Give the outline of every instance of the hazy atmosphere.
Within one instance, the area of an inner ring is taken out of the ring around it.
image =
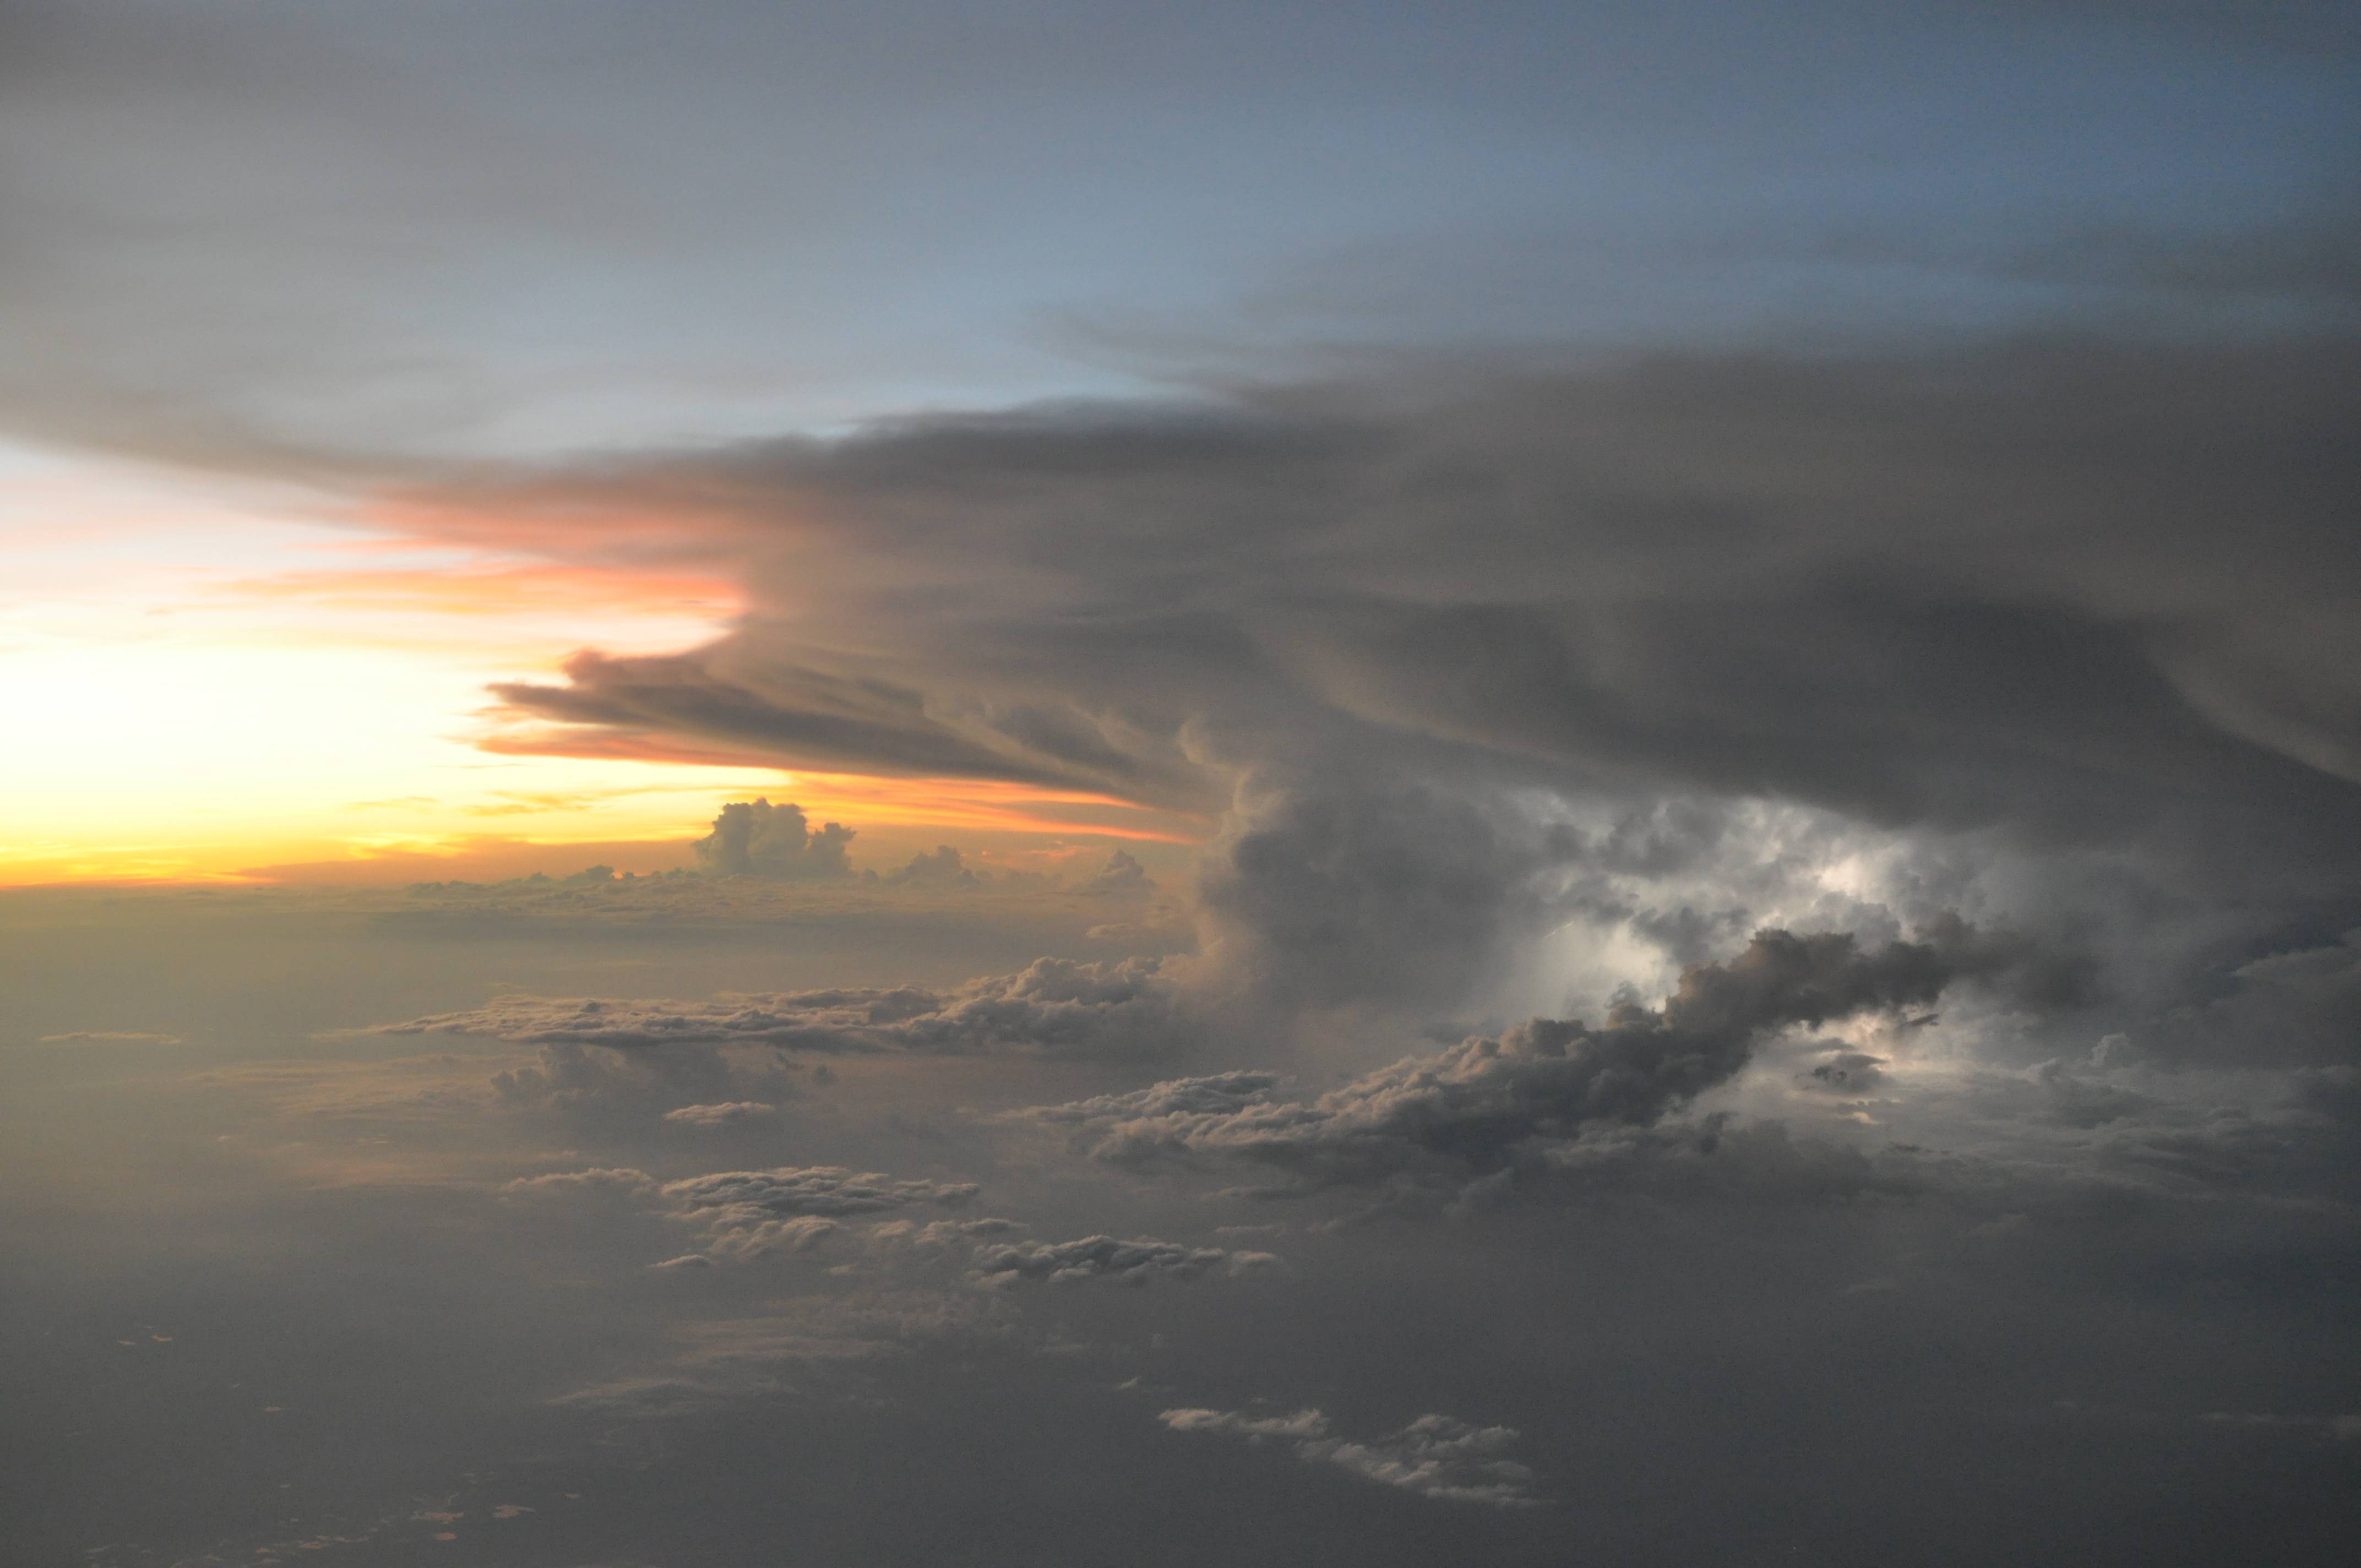
[[[0,1560],[93,1568],[447,1563],[458,1568],[1201,1564],[2346,1564],[2361,1547],[2361,36],[2348,6],[2139,5],[865,5],[0,0]]]

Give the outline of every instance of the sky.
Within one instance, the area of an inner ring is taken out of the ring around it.
[[[1078,4],[0,3],[0,1555],[24,1563],[689,1568],[786,1563],[2345,1563],[2361,1530],[2361,685],[2360,26],[2334,4]]]

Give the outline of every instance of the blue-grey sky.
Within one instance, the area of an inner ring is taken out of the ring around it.
[[[2352,27],[2338,7],[2271,7],[2248,18],[2150,6],[1096,5],[267,5],[10,8],[8,331],[19,416],[71,437],[137,442],[144,418],[194,439],[495,452],[820,427],[909,411],[1123,390],[1214,366],[1284,375],[1341,350],[1790,341],[2078,324],[2175,335],[2351,322]]]

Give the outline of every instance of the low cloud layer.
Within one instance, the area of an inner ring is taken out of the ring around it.
[[[423,1017],[377,1028],[382,1034],[457,1034],[557,1047],[596,1047],[626,1053],[675,1047],[749,1047],[823,1054],[867,1051],[960,1052],[1017,1047],[1053,1056],[1153,1058],[1194,1036],[1178,992],[1153,958],[1087,962],[1045,957],[1017,973],[981,979],[945,992],[919,987],[840,989],[729,997],[711,1002],[500,997],[479,1008]]]

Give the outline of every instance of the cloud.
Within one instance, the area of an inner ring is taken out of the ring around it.
[[[2361,927],[2331,943],[2280,951],[2242,964],[2232,971],[2224,994],[2175,1010],[2136,1036],[2133,1043],[2147,1053],[2179,1061],[2237,1061],[2289,1067],[2361,1066]]]
[[[1159,1419],[1174,1432],[1226,1432],[1256,1442],[1273,1441],[1290,1442],[1297,1458],[1306,1463],[1334,1464],[1361,1478],[1433,1498],[1512,1508],[1538,1506],[1528,1489],[1533,1474],[1527,1465],[1499,1456],[1520,1435],[1506,1426],[1479,1427],[1439,1413],[1422,1416],[1393,1434],[1366,1442],[1348,1441],[1334,1435],[1330,1419],[1314,1408],[1282,1417],[1259,1417],[1201,1408],[1181,1408],[1163,1410]]]
[[[739,1097],[752,1091],[781,1097],[794,1092],[774,1050],[747,1050],[712,1040],[680,1038],[624,1047],[599,1047],[560,1038],[543,1044],[533,1063],[503,1069],[489,1080],[500,1104],[511,1110],[636,1118],[686,1101],[685,1107],[765,1103]]]
[[[1943,837],[2014,869],[1988,883],[1999,915],[2071,921],[2141,968],[2198,915],[2260,935],[2361,886],[2361,647],[2349,633],[2361,588],[2340,505],[2356,478],[2340,436],[2355,352],[2345,339],[2148,343],[2032,335],[2006,341],[1883,342],[1840,352],[1705,351],[1445,363],[1406,356],[1330,378],[1235,383],[1188,400],[1060,404],[884,422],[838,440],[783,439],[556,468],[485,490],[504,525],[675,505],[727,539],[752,607],[736,633],[658,663],[586,663],[566,685],[512,695],[531,715],[773,746],[782,762],[1045,780],[1220,815],[1200,873],[1205,939],[1232,974],[1286,1003],[1457,1008],[1569,916],[1568,884],[1616,850],[1572,817],[1675,799],[1803,806],[1917,844]],[[1687,959],[1761,920],[1730,903],[1633,909]]]
[[[1128,852],[1118,849],[1111,852],[1101,869],[1079,884],[1078,891],[1095,896],[1128,898],[1151,896],[1157,890],[1157,883],[1148,876],[1143,864]]]
[[[889,1221],[870,1227],[869,1239],[873,1248],[894,1249],[905,1247],[925,1251],[938,1251],[972,1243],[977,1237],[1009,1234],[1026,1228],[1021,1222],[994,1215],[968,1219],[931,1221],[922,1225],[908,1220]]]
[[[511,1180],[502,1190],[511,1198],[577,1205],[610,1212],[625,1205],[699,1231],[705,1239],[702,1252],[670,1257],[650,1266],[667,1270],[696,1267],[722,1259],[744,1263],[770,1255],[791,1255],[811,1251],[844,1231],[844,1223],[922,1204],[955,1208],[971,1201],[980,1190],[972,1183],[907,1179],[838,1167],[785,1167],[760,1170],[723,1171],[664,1182],[637,1168],[617,1167],[550,1173]],[[928,1242],[933,1245],[1006,1227],[1008,1222],[980,1221],[972,1232],[956,1229]]]
[[[938,887],[973,887],[979,882],[974,872],[965,867],[962,855],[951,845],[939,845],[934,851],[916,853],[910,861],[883,879],[890,883]]]
[[[686,1105],[666,1113],[663,1118],[666,1122],[704,1128],[719,1127],[773,1115],[777,1108],[771,1103],[759,1102],[729,1102],[719,1103]]]
[[[1268,1071],[1239,1069],[1216,1074],[1162,1081],[1143,1090],[1027,1110],[1014,1114],[1044,1122],[1072,1123],[1145,1120],[1175,1115],[1231,1115],[1250,1105],[1264,1102],[1281,1081],[1279,1075]]]
[[[1269,995],[1312,1004],[1455,1003],[1486,976],[1487,966],[1512,939],[1552,925],[1547,878],[1581,851],[1577,837],[1532,818],[1478,779],[1449,785],[1314,776],[1275,784],[1258,777],[1240,793],[1222,834],[1207,847],[1198,891],[1212,954],[1242,984]]]
[[[785,880],[821,880],[849,876],[851,872],[847,851],[855,832],[833,822],[812,829],[800,807],[791,803],[774,807],[765,798],[724,804],[708,836],[691,846],[700,866],[717,875],[758,877]]]
[[[747,649],[717,647],[689,654],[617,657],[585,651],[565,662],[566,686],[501,682],[489,689],[518,717],[542,721],[594,746],[599,738],[646,742],[683,740],[740,748],[750,757],[793,757],[807,768],[901,776],[947,776],[1139,795],[1149,775],[1107,743],[1081,714],[1036,707],[984,718],[945,715],[920,692],[871,674],[836,672],[805,663],[786,663]]]
[[[555,1172],[511,1179],[503,1190],[511,1194],[569,1197],[598,1195],[634,1195],[653,1190],[658,1184],[647,1172],[634,1168],[590,1168],[572,1172]]]
[[[543,1219],[637,1231],[648,1224],[697,1223],[698,1217],[664,1194],[660,1179],[637,1167],[617,1166],[548,1172],[510,1179],[499,1189],[504,1201]],[[675,1255],[651,1266],[664,1268],[693,1266]]]
[[[2037,1065],[2031,1077],[2048,1099],[2043,1113],[2048,1118],[2070,1126],[2090,1129],[2140,1113],[2158,1104],[2150,1096],[2076,1072],[2069,1064],[2052,1060]]]
[[[751,1209],[773,1215],[822,1215],[838,1217],[889,1211],[917,1202],[957,1204],[972,1200],[978,1190],[975,1184],[894,1179],[878,1172],[859,1173],[835,1166],[712,1173],[664,1184],[662,1193],[686,1212],[698,1212],[726,1209]]]
[[[1179,1431],[1226,1431],[1255,1438],[1320,1438],[1328,1434],[1331,1423],[1317,1409],[1306,1409],[1286,1417],[1251,1417],[1240,1412],[1224,1412],[1204,1408],[1177,1408],[1162,1411],[1159,1418],[1169,1429]]]
[[[2081,1092],[2058,1097],[2048,1119],[2061,1126],[2091,1133],[2090,1156],[2096,1171],[2153,1197],[2220,1199],[2230,1196],[2313,1202],[2326,1194],[2351,1194],[2356,1168],[2361,1168],[2361,1142],[2351,1126],[2326,1124],[2308,1108],[2169,1102],[2091,1085]]]
[[[1122,1165],[1213,1156],[1279,1167],[1310,1187],[1384,1182],[1400,1176],[1465,1179],[1501,1170],[1598,1127],[1645,1127],[1737,1074],[1764,1036],[1789,1025],[1820,1024],[1866,1011],[1927,1004],[1956,979],[2003,977],[2015,963],[2015,947],[1952,921],[1921,942],[1897,942],[1866,952],[1850,934],[1763,930],[1736,959],[1690,968],[1661,1010],[1620,1003],[1596,1028],[1576,1021],[1535,1019],[1498,1037],[1475,1037],[1433,1056],[1406,1058],[1307,1102],[1275,1100],[1269,1077],[1249,1072],[1169,1081],[1137,1093],[1041,1108],[1027,1114],[1089,1129],[1095,1157]]]
[[[184,1043],[180,1036],[162,1033],[126,1031],[71,1031],[39,1036],[38,1043],[45,1045],[67,1044],[73,1045],[177,1045]]]
[[[1888,1058],[1860,1051],[1839,1049],[1827,1052],[1795,1077],[1799,1086],[1819,1092],[1845,1096],[1857,1096],[1870,1093],[1887,1081],[1887,1075],[1881,1069],[1886,1066]]]
[[[2321,541],[2334,448],[2318,446],[2350,358],[2341,344],[2163,348],[2032,339],[1963,351],[1906,348],[1850,356],[1660,355],[1516,372],[1399,367],[1391,386],[1338,383],[1247,389],[1214,406],[1080,404],[895,422],[836,444],[786,439],[550,477],[548,506],[676,496],[694,510],[735,516],[758,598],[807,617],[807,638],[770,625],[665,663],[587,663],[574,679],[586,722],[629,668],[651,685],[767,682],[766,714],[893,713],[892,730],[959,730],[995,759],[1029,749],[1112,777],[1169,752],[1148,717],[1172,697],[1264,756],[1302,751],[1255,719],[1301,717],[1312,746],[1428,735],[1512,758],[1642,764],[1721,789],[1759,787],[1878,814],[1956,820],[2002,809],[2075,826],[2113,790],[2119,814],[2098,831],[2138,830],[2162,797],[2126,765],[2125,746],[2149,740],[2182,759],[2201,796],[2235,784],[2303,789],[2299,773],[2254,765],[2172,696],[2188,652],[2254,632],[2212,572],[2221,547],[2206,521],[2240,497],[2287,543]],[[821,677],[800,653],[847,616],[886,610],[919,642],[908,655]],[[968,584],[956,617],[863,585],[863,565],[888,561]],[[833,561],[817,561],[761,519],[774,496],[825,497]],[[2114,583],[2131,624],[2105,623],[2113,543],[2147,542],[2132,578]],[[1236,570],[1209,577],[1180,543],[1234,540]],[[711,729],[689,702],[630,720]],[[2093,506],[2081,489],[2092,473],[2119,476],[2126,490]],[[2332,586],[2264,565],[2302,604]],[[855,751],[863,768],[915,762],[884,743]],[[1532,515],[1587,521],[1579,536],[1524,527]],[[1047,608],[1119,619],[1104,630],[1038,613]],[[2028,535],[2005,518],[2058,516],[2058,531]],[[1043,714],[1071,714],[1075,733],[1055,745]],[[2067,790],[2046,803],[2024,788],[2038,774]],[[1938,751],[1936,735],[1977,736],[1967,753]]]
[[[1186,1245],[1150,1238],[1122,1240],[1101,1234],[1059,1243],[1024,1242],[981,1245],[975,1249],[971,1277],[989,1285],[1018,1280],[1067,1284],[1100,1279],[1137,1287],[1159,1278],[1191,1279],[1217,1267],[1237,1275],[1277,1263],[1273,1255]]]
[[[785,1168],[764,1170],[720,1172],[664,1183],[658,1190],[679,1221],[700,1227],[707,1236],[707,1254],[744,1262],[767,1255],[792,1255],[809,1251],[840,1232],[841,1220],[889,1212],[917,1203],[955,1206],[970,1201],[979,1190],[974,1184],[895,1179],[880,1172],[857,1172],[839,1167]]]
[[[679,1348],[656,1367],[577,1389],[554,1403],[645,1418],[667,1418],[706,1411],[733,1399],[782,1391],[781,1374],[842,1368],[902,1355],[929,1343],[983,1343],[1009,1332],[1012,1314],[1006,1305],[988,1292],[866,1289],[846,1294],[808,1295],[775,1301],[763,1315],[690,1321],[675,1325],[672,1334]],[[677,1269],[711,1264],[699,1254],[661,1266]]]
[[[713,1001],[556,999],[508,994],[478,1008],[379,1026],[370,1032],[387,1034],[451,1033],[545,1045],[556,1050],[592,1045],[620,1053],[648,1052],[651,1047],[741,1046],[819,1053],[889,1050],[949,1053],[1016,1047],[1051,1056],[1096,1057],[1153,1056],[1171,1051],[1194,1036],[1194,1025],[1174,984],[1163,977],[1155,958],[1085,962],[1046,957],[1014,974],[984,978],[942,992],[918,987],[854,988],[733,996]]]
[[[443,1033],[555,1046],[595,1046],[625,1052],[675,1046],[747,1045],[799,1049],[843,1049],[849,1031],[917,1013],[934,1000],[931,993],[915,991],[790,993],[774,997],[726,997],[714,1003],[547,998],[508,993],[478,1008],[374,1026],[371,1033],[392,1035]]]
[[[517,1295],[550,1261],[467,1229],[446,1186],[278,1196],[239,1146],[211,1192],[186,1151],[264,1080],[27,1102],[61,1159],[21,1204],[45,1299],[104,1301],[111,1259],[159,1231],[156,1183],[82,1180],[162,1160],[205,1234],[276,1232],[302,1284],[172,1268],[229,1333],[181,1386],[225,1387],[265,1340],[350,1406],[400,1408],[337,1474],[421,1475],[401,1445],[546,1392],[568,1365],[677,1329],[675,1362],[533,1428],[541,1528],[620,1558],[761,1557],[783,1518],[850,1560],[1123,1559],[1144,1507],[1176,1529],[1169,1556],[1497,1560],[2008,1554],[1995,1489],[2062,1505],[2130,1560],[2268,1532],[2292,1555],[2353,1533],[2332,1453],[2290,1470],[2189,1463],[2199,1410],[2334,1413],[2352,1264],[2355,920],[2361,906],[2361,477],[2350,206],[2349,5],[1894,7],[1406,7],[1031,8],[967,19],[566,8],[91,7],[5,5],[10,236],[0,264],[0,414],[13,433],[302,481],[305,510],[492,554],[724,580],[744,612],[702,647],[599,649],[502,686],[490,747],[882,773],[972,799],[1148,803],[1208,842],[1188,874],[1202,951],[1181,965],[1023,963],[1065,946],[937,922],[978,851],[881,863],[906,917],[807,945],[680,938],[632,950],[698,1001],[514,998],[403,1025],[512,1041],[510,1104],[632,1108],[642,1128],[434,1124],[425,1147],[316,1155],[362,1171],[513,1168],[520,1142],[603,1168],[523,1179],[506,1217],[602,1204],[638,1237],[617,1290]],[[1106,1173],[1011,1167],[1081,1240],[1025,1242],[953,1207],[998,1123],[945,1130],[954,1105],[1027,1100],[1109,1159],[1188,1162],[1308,1189],[1426,1181],[1474,1205],[1532,1177],[1640,1190],[1631,1212],[1305,1240],[1303,1272],[1224,1325],[1213,1289],[1156,1299],[1160,1378],[1253,1358],[1385,1414],[1191,1409],[1110,1435],[1104,1390],[930,1355],[857,1399],[806,1398],[633,1453],[597,1410],[756,1387],[918,1343],[928,1313],[1051,1311],[1027,1282],[1209,1277],[1258,1256],[1166,1240],[1183,1196]],[[390,976],[466,1001],[485,975],[578,992],[580,942],[450,942],[486,909],[836,912],[866,896],[846,828],[753,800],[723,810],[692,880],[433,894],[436,938],[303,962],[311,927],[178,948],[104,928],[51,983],[165,986],[193,1038],[266,1040],[272,1019],[366,1017]],[[115,1463],[32,1490],[42,1541],[146,1519],[196,1553],[257,1445],[173,1442],[176,1407],[82,1368],[63,1331],[24,1408],[88,1453],[186,1453],[126,1508]],[[977,1051],[1139,1061],[1203,1036],[1215,1016],[1242,1071],[1190,1078],[1021,1058],[846,1072],[797,1167],[687,1176],[688,1130],[785,1100],[778,1053]],[[868,1242],[955,1299],[674,1323],[684,1301],[776,1291],[719,1262]],[[1451,1388],[1516,1388],[1614,1516],[1493,1530],[1533,1489],[1510,1431],[1418,1411],[1495,1409]],[[1155,311],[1051,365],[1009,319],[1103,296]],[[1146,939],[1145,869],[1118,858],[1066,894],[1110,940]],[[1181,1498],[1141,1452],[1278,1467],[1265,1498]],[[2058,1391],[2178,1402],[2188,1418],[2056,1436]],[[925,987],[822,990],[797,967],[903,951]],[[1153,386],[1139,397],[960,410],[975,387]],[[1667,1209],[1692,1195],[1833,1205],[1804,1224]],[[426,1359],[352,1353],[353,1326],[444,1323]],[[615,445],[507,469],[469,458],[606,431]],[[1926,1031],[1864,1021],[1977,979]],[[1577,187],[1581,233],[1507,234]],[[1710,1114],[1720,1092],[1793,1113],[1794,1128]],[[1243,302],[1218,331],[1178,320],[1180,298]],[[944,412],[854,422],[915,387]],[[909,1508],[868,1508],[880,1470],[908,1474]],[[2270,59],[2257,36],[2336,47]]]
[[[839,1295],[812,1295],[781,1300],[764,1316],[694,1323],[681,1330],[687,1345],[678,1364],[693,1368],[743,1367],[781,1361],[864,1359],[895,1353],[930,1340],[995,1337],[1005,1331],[1011,1319],[1005,1304],[972,1290],[871,1289]]]
[[[767,1255],[794,1255],[813,1250],[843,1229],[836,1221],[820,1215],[767,1216],[753,1209],[700,1212],[690,1216],[705,1224],[709,1255],[727,1256],[744,1263]]]

